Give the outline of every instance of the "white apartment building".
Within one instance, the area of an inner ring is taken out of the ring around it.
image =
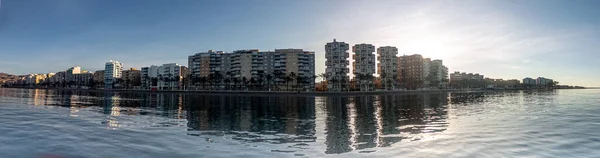
[[[525,77],[522,81],[523,84],[530,85],[535,85],[536,83],[536,79],[535,79],[528,77],[526,79]]]
[[[149,89],[152,87],[156,87],[158,83],[158,66],[152,65],[148,67],[142,67],[141,70],[141,85],[142,89]]]
[[[349,79],[348,75],[349,71],[349,51],[348,53],[349,48],[349,44],[342,42],[337,42],[334,38],[334,41],[326,44],[325,47],[326,55],[325,53],[326,59],[326,70],[325,75],[326,73],[328,91],[347,91],[349,87],[348,82],[349,84]]]
[[[551,79],[546,78],[542,77],[538,77],[536,80],[536,84],[539,85],[545,85],[552,84],[554,81]]]
[[[181,81],[185,74],[182,74],[182,66],[181,66],[176,63],[171,63],[167,64],[164,64],[158,68],[158,76],[163,78],[164,79],[158,81],[159,89],[169,89],[178,88],[183,85],[181,85]]]
[[[426,84],[436,87],[445,87],[443,86],[447,84],[448,73],[448,69],[447,67],[443,65],[443,61],[441,60],[435,60],[431,61],[430,59],[425,60],[427,61],[424,65],[424,71],[428,71],[422,76],[424,76]]]
[[[105,64],[105,71],[104,78],[105,88],[109,89],[113,88],[113,85],[116,84],[117,80],[117,79],[121,78],[121,73],[123,68],[123,64],[117,61],[110,60],[110,61]]]
[[[374,79],[362,78],[359,76],[373,76],[375,72],[376,66],[375,56],[374,52],[376,47],[371,44],[357,44],[351,48],[354,53],[353,56],[354,63],[353,61],[353,73],[355,78],[358,83],[356,84],[360,87],[360,91],[371,91],[374,89],[373,80]]]
[[[163,90],[169,90],[178,89],[182,88],[183,84],[182,82],[184,77],[186,76],[186,67],[178,65],[177,63],[171,63],[158,66],[152,65],[148,67],[142,67],[140,72],[141,76],[141,82],[142,88],[147,89],[154,87]]]

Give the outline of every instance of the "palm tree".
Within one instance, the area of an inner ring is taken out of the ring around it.
[[[199,82],[203,83],[202,84],[202,90],[205,90],[205,85],[208,80],[206,77],[202,76],[200,77],[199,78]]]
[[[271,85],[270,85],[273,80],[274,76],[270,74],[267,74],[266,78],[267,80],[267,90],[270,91],[271,87]]]
[[[173,83],[174,79],[173,76],[174,78],[173,74],[167,74],[167,76],[166,80],[169,84],[169,88],[172,90],[173,90],[173,86],[174,88]]]
[[[295,80],[297,75],[295,74],[297,73],[292,72],[289,74],[289,78],[290,77],[292,82]],[[289,86],[289,83],[288,84]]]
[[[159,74],[156,78],[157,85],[158,89],[161,89],[162,91],[163,87],[163,82],[162,84],[163,79],[163,75]]]
[[[322,81],[324,81],[328,84],[330,84],[328,80],[328,76],[329,77],[326,73],[322,73],[322,74],[317,75],[322,78]],[[321,87],[321,89],[325,89],[325,87]],[[325,86],[325,84],[322,85]]]
[[[231,79],[229,78],[225,78],[224,81],[225,85],[225,89],[228,90],[229,90],[230,86],[229,88],[231,81]]]
[[[233,78],[234,85],[234,89],[238,90],[236,89],[238,89],[238,85],[240,82],[239,78]]]
[[[241,89],[246,90],[247,89],[247,85],[246,85],[248,80],[245,76],[241,78],[243,79],[242,80],[243,88]]]
[[[177,83],[177,87],[179,90],[180,86],[179,84],[180,82],[182,77],[178,75],[174,77],[176,78],[172,79]]]
[[[383,89],[388,90],[388,76],[386,72],[384,71],[383,70],[380,74],[380,76],[381,82]]]
[[[285,78],[285,74],[281,71],[277,70],[274,72],[275,80],[276,78],[275,84],[276,82],[277,89],[279,89],[279,85]]]
[[[217,84],[217,89],[221,89],[221,84],[224,77],[223,74],[219,73],[215,73],[214,75],[215,81],[216,86]]]
[[[367,88],[367,91],[371,91],[372,89],[370,88],[373,88],[373,82],[374,78],[373,74],[366,74],[365,78],[366,76],[367,85],[366,83]]]
[[[263,75],[259,75],[259,78],[257,78],[257,82],[259,85],[261,91],[264,91],[265,88],[263,82],[264,82],[264,78],[263,80],[264,76]]]
[[[297,76],[296,78],[296,82],[297,84],[296,85],[297,89],[304,89],[305,87],[304,88],[305,78],[302,76]]]
[[[249,81],[251,84],[252,90],[255,90],[256,89],[256,85],[257,81],[254,77],[251,77]]]
[[[284,79],[286,83],[286,91],[289,91],[289,82],[294,80],[293,79],[291,76],[286,76]]]

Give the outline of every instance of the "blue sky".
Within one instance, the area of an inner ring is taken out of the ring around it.
[[[81,66],[85,69],[94,70],[102,69],[105,62],[112,59],[123,62],[126,68],[133,67],[138,68],[152,64],[177,63],[187,66],[187,56],[210,49],[230,52],[239,49],[251,49],[270,50],[278,48],[299,48],[316,52],[317,74],[324,71],[324,44],[335,39],[351,44],[368,43],[378,46],[397,46],[401,54],[419,54],[436,59],[442,59],[451,71],[477,72],[493,78],[516,78],[544,76],[552,78],[564,84],[592,86],[600,86],[600,52],[598,48],[600,41],[600,1],[589,0],[565,1],[552,0],[504,1],[469,0],[453,1],[412,1],[322,0],[251,0],[204,1],[198,0],[51,0],[2,0],[0,8],[0,71],[15,74],[44,73],[60,71],[72,66]]]

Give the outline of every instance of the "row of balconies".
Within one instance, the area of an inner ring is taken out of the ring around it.
[[[339,61],[341,60],[336,60],[332,61],[328,60],[326,61],[326,65],[336,64],[343,63],[341,64],[346,63],[344,64],[349,65],[349,61],[345,60]]]

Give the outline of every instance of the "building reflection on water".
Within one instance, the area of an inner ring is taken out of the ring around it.
[[[233,139],[248,142],[265,142],[278,144],[285,143],[315,142],[315,105],[314,97],[250,97],[228,96],[195,96],[191,95],[185,97],[188,124],[188,129],[191,135],[222,135],[229,134],[234,135]]]
[[[143,127],[159,127],[182,126],[187,128],[187,134],[191,136],[224,136],[240,142],[258,144],[262,143],[279,144],[291,151],[296,151],[324,145],[324,153],[329,154],[347,153],[351,151],[370,152],[379,147],[388,147],[403,141],[417,141],[430,138],[434,134],[445,131],[448,127],[448,116],[450,107],[464,105],[475,106],[488,100],[508,98],[504,95],[521,95],[523,103],[530,101],[531,95],[546,95],[551,102],[554,92],[505,92],[435,93],[396,95],[356,96],[293,96],[256,96],[210,95],[194,95],[151,93],[81,92],[46,90],[12,90],[0,89],[0,97],[13,98],[2,100],[33,105],[49,105],[69,107],[69,116],[82,117],[82,108],[92,107],[91,111],[97,111],[104,114],[103,123],[109,128],[123,128],[128,123],[132,126],[140,125],[139,121],[146,121],[151,125]],[[131,115],[140,115],[146,118],[158,118],[156,119],[132,119]]]
[[[344,97],[324,97],[326,102],[319,105],[324,106],[327,114],[326,119],[326,153],[331,154],[348,152],[354,150],[360,150],[378,147],[387,147],[404,139],[413,140],[421,139],[419,134],[426,133],[441,132],[445,130],[447,126],[445,120],[447,117],[447,101],[448,96],[445,94],[428,94],[424,95],[392,95],[370,96]]]

